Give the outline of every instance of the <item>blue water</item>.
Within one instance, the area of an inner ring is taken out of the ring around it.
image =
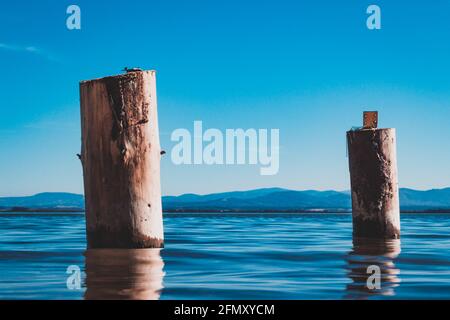
[[[166,246],[163,250],[86,250],[84,214],[36,213],[27,214],[9,213],[0,215],[0,299],[7,299],[257,299],[450,299],[450,214],[404,214],[401,219],[402,235],[401,242],[395,241],[380,243],[352,243],[351,214],[164,214]],[[381,289],[367,289],[367,268],[371,265],[378,265],[381,271]],[[66,269],[71,265],[80,268],[81,288],[68,289]]]

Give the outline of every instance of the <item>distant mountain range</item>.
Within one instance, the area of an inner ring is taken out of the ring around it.
[[[255,190],[218,193],[206,195],[186,194],[179,196],[166,196],[162,198],[164,211],[169,212],[304,212],[347,212],[351,210],[351,198],[349,192],[306,190],[308,191],[297,191],[278,188],[268,188]],[[41,193],[32,196],[20,197],[0,197],[0,211],[84,211],[84,199],[83,195],[67,193]],[[450,211],[450,188],[421,191],[403,188],[400,191],[400,202],[402,211],[420,211],[427,212]]]
[[[194,211],[289,211],[305,211],[325,209],[328,210],[348,210],[351,206],[349,193],[333,191],[296,191],[277,188],[269,188],[246,191],[239,191],[205,195],[186,194],[176,197],[163,197],[163,208],[168,211],[181,211],[185,210]]]
[[[84,211],[84,196],[78,194],[54,192],[47,192],[45,193],[40,193],[32,196],[14,197],[0,197],[0,211],[51,211]]]

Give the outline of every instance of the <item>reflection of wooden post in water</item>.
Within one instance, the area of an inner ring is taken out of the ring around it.
[[[111,299],[154,300],[159,299],[163,285],[163,278],[164,274],[163,269],[164,264],[160,254],[160,249],[88,249],[85,254],[86,260],[86,286],[85,299],[100,300]]]
[[[400,239],[381,239],[353,238],[353,250],[348,254],[347,261],[348,275],[352,283],[347,285],[345,298],[354,299],[362,299],[377,296],[391,296],[395,295],[395,288],[400,285],[400,280],[398,276],[401,271],[395,265],[394,261],[400,253]],[[375,266],[380,267],[380,289],[370,289],[367,284],[367,281],[372,274],[369,270],[369,266]]]
[[[163,233],[160,182],[160,148],[157,113],[156,85],[155,72],[138,70],[121,75],[80,82],[82,137],[82,149],[80,157],[83,167],[86,208],[87,239],[89,248],[158,248],[163,246]]]
[[[357,237],[384,238],[391,238],[395,239],[400,237],[400,219],[398,181],[397,174],[396,141],[395,129],[377,129],[378,118],[376,112],[364,112],[364,127],[359,130],[347,131],[347,137],[351,183],[353,226],[353,234]]]

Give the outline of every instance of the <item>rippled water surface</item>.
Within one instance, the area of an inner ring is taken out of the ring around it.
[[[450,299],[450,214],[402,214],[402,241],[370,243],[352,240],[350,214],[164,214],[166,246],[163,250],[86,250],[84,214],[36,213],[9,213],[0,215],[0,299],[101,299],[105,298],[162,299],[394,299]],[[381,289],[369,290],[366,285],[367,268],[372,265],[379,266],[381,271]],[[65,273],[70,265],[81,270],[81,289],[67,289],[67,278],[73,274]]]

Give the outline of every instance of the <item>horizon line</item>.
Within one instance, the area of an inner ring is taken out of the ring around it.
[[[290,191],[305,192],[310,191],[323,192],[327,192],[331,191],[341,193],[346,193],[350,192],[350,189],[344,190],[324,189],[326,190],[308,189],[291,189],[280,187],[263,187],[259,188],[240,190],[235,190],[215,192],[209,193],[192,193],[188,192],[175,195],[163,195],[160,197],[179,197],[185,195],[191,195],[204,196],[235,192],[249,192],[258,190],[279,189],[283,191]],[[46,191],[42,192],[38,192],[33,194],[26,195],[22,195],[8,196],[0,195],[0,198],[10,198],[31,197],[36,195],[49,193],[51,194],[60,193],[76,195],[80,195],[84,197],[83,193],[70,192],[64,191]],[[408,189],[408,190],[424,192],[436,190],[440,190],[449,189],[450,185],[446,187],[438,188],[418,189],[406,187],[400,187],[399,190],[404,189]]]

